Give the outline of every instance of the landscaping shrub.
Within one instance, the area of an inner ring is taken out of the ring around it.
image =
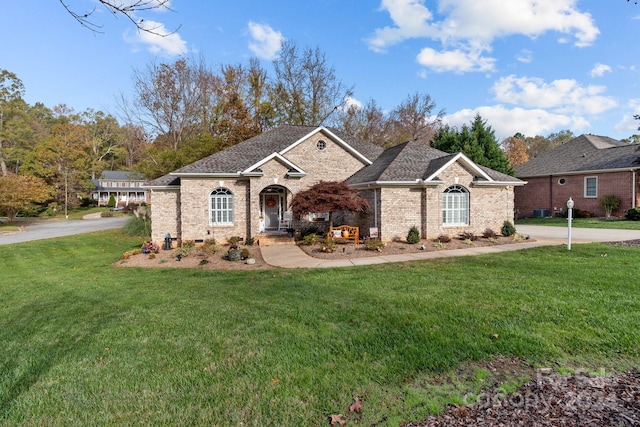
[[[629,220],[636,221],[640,220],[640,207],[635,207],[637,208],[632,208],[628,210],[625,216],[626,219]]]
[[[256,242],[255,241],[254,237],[248,236],[245,240],[245,244],[248,246],[254,246],[252,245]]]
[[[364,247],[366,250],[382,252],[383,248],[385,247],[385,243],[379,239],[366,239],[364,243]]]
[[[440,243],[447,243],[451,241],[451,237],[449,235],[445,234],[440,234],[435,240]]]
[[[319,230],[317,226],[312,225],[301,229],[300,234],[303,239],[304,239],[305,236],[313,234],[318,235],[319,235]]]
[[[407,243],[412,244],[418,243],[420,240],[420,235],[418,230],[416,226],[412,226],[409,231],[406,238],[407,242]]]
[[[316,244],[318,241],[319,237],[318,235],[314,233],[310,233],[303,236],[302,241],[304,245],[310,246]]]
[[[506,237],[514,235],[516,233],[516,229],[514,225],[509,221],[504,221],[501,231],[502,235]]]
[[[105,212],[101,212],[101,217],[105,218],[114,217],[113,212],[109,211],[103,211]],[[125,224],[125,228],[126,230],[126,226]],[[126,234],[126,231],[125,232]]]
[[[621,200],[617,195],[613,194],[609,194],[601,197],[600,200],[600,204],[605,213],[605,217],[609,218],[614,211],[620,206]]]
[[[214,254],[220,251],[221,250],[220,246],[216,243],[215,239],[206,239],[201,247],[201,251],[208,254]]]
[[[109,198],[109,200],[107,204],[107,207],[112,208],[116,207],[116,202],[115,198],[113,194],[111,194]]]
[[[487,227],[483,233],[483,237],[489,239],[493,238],[494,239],[498,238],[498,234],[493,230]]]
[[[460,239],[466,241],[472,241],[470,242],[477,240],[478,238],[474,233],[470,232],[461,232],[459,236]]]
[[[324,252],[331,253],[335,251],[337,244],[332,240],[327,240],[324,242],[323,243],[321,248],[322,252]]]
[[[227,242],[232,245],[235,244],[236,244],[240,241],[240,237],[238,236],[232,236],[227,239]]]

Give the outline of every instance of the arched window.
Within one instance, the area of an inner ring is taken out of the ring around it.
[[[234,221],[234,212],[233,193],[229,190],[225,188],[215,188],[210,195],[210,225],[233,225]]]
[[[443,225],[456,226],[469,224],[469,193],[463,186],[455,185],[444,190],[443,197],[443,207],[442,211]]]

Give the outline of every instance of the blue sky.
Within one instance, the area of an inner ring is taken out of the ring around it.
[[[204,58],[210,65],[246,63],[251,56],[258,57],[269,71],[283,40],[293,40],[301,47],[320,47],[341,81],[356,90],[351,102],[363,104],[373,98],[382,109],[391,110],[412,93],[428,93],[445,113],[445,122],[456,127],[469,122],[479,112],[501,139],[519,132],[531,137],[570,128],[575,134],[588,133],[624,138],[636,133],[639,122],[631,116],[640,113],[640,6],[623,0],[481,0],[171,0],[171,11],[148,11],[138,16],[165,31],[179,30],[164,39],[137,32],[125,17],[115,18],[93,0],[65,0],[76,13],[97,8],[91,20],[103,28],[96,34],[77,24],[58,1],[26,0],[3,2],[2,12],[0,68],[13,72],[25,83],[27,103],[43,102],[48,108],[63,103],[79,112],[89,108],[117,114],[117,96],[130,96],[134,70],[142,70],[151,62],[173,61],[182,55]]]

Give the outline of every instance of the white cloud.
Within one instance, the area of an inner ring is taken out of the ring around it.
[[[417,56],[418,63],[426,67],[432,68],[435,72],[454,72],[459,73],[475,71],[494,71],[495,59],[481,56],[481,52],[467,52],[458,49],[454,50],[437,52],[433,49],[429,48],[424,48]]]
[[[598,114],[616,107],[617,103],[613,98],[602,95],[607,87],[594,85],[584,86],[572,79],[563,79],[555,80],[549,83],[540,78],[518,77],[511,75],[502,78],[495,82],[492,89],[498,102],[527,107],[551,109],[558,113],[583,114]]]
[[[249,22],[248,27],[250,35],[253,41],[249,43],[249,48],[257,57],[268,60],[272,60],[276,58],[277,54],[280,49],[282,44],[285,39],[281,33],[275,30],[268,25]]]
[[[516,59],[520,62],[524,63],[528,63],[532,62],[533,58],[533,54],[530,50],[526,49],[523,49],[520,53],[520,54],[516,56]]]
[[[602,77],[605,73],[613,71],[611,67],[607,65],[599,63],[596,63],[590,73],[591,77]]]
[[[618,132],[629,132],[633,134],[637,134],[640,126],[640,120],[634,119],[633,115],[640,114],[640,97],[635,99],[631,99],[627,104],[630,113],[624,114],[621,120],[614,126],[614,130]]]
[[[363,103],[357,99],[351,96],[348,96],[345,100],[344,106],[342,107],[345,111],[349,109],[350,107],[354,106],[359,109],[362,109],[363,105]]]
[[[382,0],[380,9],[388,12],[394,25],[376,29],[371,37],[367,40],[369,48],[377,52],[383,52],[389,47],[411,38],[426,38],[441,43],[443,50],[436,54],[436,50],[431,47],[425,47],[419,55],[427,65],[433,61],[435,69],[443,69],[443,63],[457,63],[459,67],[444,66],[444,69],[457,72],[472,71],[486,71],[485,66],[471,66],[466,62],[460,60],[462,56],[475,56],[492,63],[496,61],[492,58],[482,58],[482,52],[491,50],[491,44],[497,38],[515,35],[522,35],[533,38],[548,32],[556,32],[561,34],[563,38],[572,38],[575,45],[581,47],[591,45],[600,33],[590,14],[578,10],[576,0],[439,0],[437,11],[442,19],[436,20],[433,13],[425,4],[425,0]]]
[[[498,141],[520,132],[527,136],[545,135],[558,128],[577,130],[588,128],[591,124],[583,117],[561,114],[557,114],[541,109],[507,108],[501,105],[483,106],[473,109],[464,109],[443,118],[443,122],[451,126],[460,127],[465,124],[469,125],[478,113],[493,130]]]
[[[169,32],[162,23],[150,20],[144,20],[140,26],[149,31],[137,31],[133,36],[129,30],[125,31],[124,37],[126,42],[146,45],[148,50],[154,53],[169,56],[177,56],[187,53],[187,44],[177,32]]]

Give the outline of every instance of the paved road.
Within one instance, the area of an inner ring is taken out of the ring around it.
[[[640,239],[640,230],[627,230],[607,229],[585,228],[578,228],[572,227],[572,243],[604,242],[611,241],[633,240]],[[566,243],[568,238],[568,228],[564,227],[523,225],[516,225],[516,229],[519,234],[528,235],[533,239],[541,241],[547,241],[559,243],[564,242]]]
[[[54,238],[97,231],[122,228],[130,217],[118,217],[116,218],[102,218],[66,221],[41,221],[30,223],[26,223],[23,230],[18,232],[14,232],[0,233],[0,245],[4,245],[44,239]]]

